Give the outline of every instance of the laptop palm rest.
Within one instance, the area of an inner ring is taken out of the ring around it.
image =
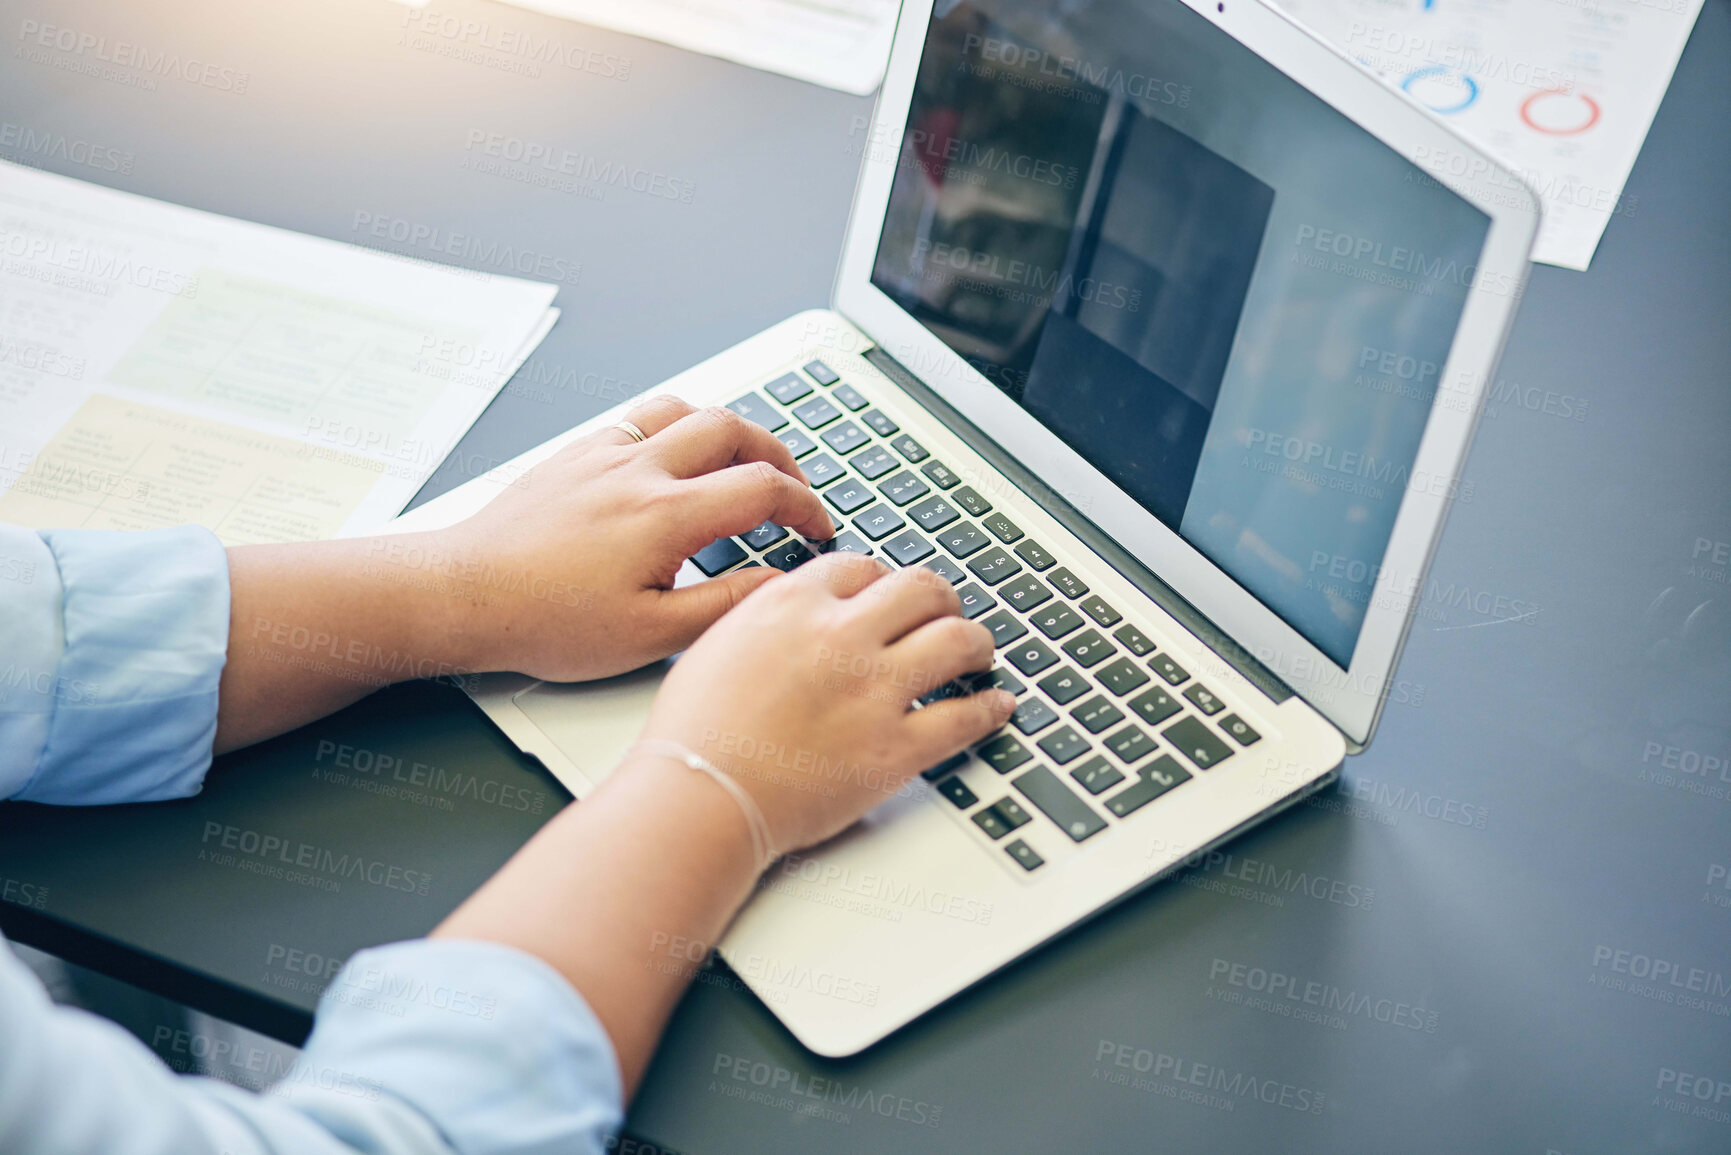
[[[607,777],[642,730],[668,664],[660,661],[636,671],[608,679],[583,683],[538,683],[514,695],[510,701],[585,781],[569,781],[566,768],[542,751],[533,750],[574,794],[581,798]]]

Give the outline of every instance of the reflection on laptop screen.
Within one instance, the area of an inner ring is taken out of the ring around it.
[[[1175,0],[938,0],[906,128],[872,281],[1102,473],[1234,577],[1342,667],[1349,665],[1402,496],[1410,488],[1445,493],[1448,480],[1413,476],[1413,460],[1489,226],[1488,217]]]

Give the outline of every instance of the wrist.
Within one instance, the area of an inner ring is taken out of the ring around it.
[[[501,625],[495,620],[500,598],[489,590],[481,554],[469,546],[459,532],[448,530],[376,537],[365,541],[365,572],[385,583],[400,620],[406,648],[420,656],[441,675],[459,676],[499,668],[489,663]]]
[[[714,872],[717,880],[736,879],[748,889],[767,865],[761,859],[749,816],[725,787],[703,771],[695,769],[672,757],[633,748],[607,781],[619,804],[640,808],[639,812],[655,816],[649,820],[658,836],[701,869]]]

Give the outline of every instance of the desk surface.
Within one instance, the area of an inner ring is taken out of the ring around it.
[[[1731,5],[1709,1],[1591,273],[1537,268],[1475,449],[1381,733],[1332,794],[1232,845],[1229,855],[1141,895],[851,1062],[816,1060],[722,972],[706,975],[682,1004],[632,1114],[633,1131],[684,1152],[933,1151],[1725,1151],[1730,1145],[1731,977],[1731,586],[1723,559],[1731,533],[1731,137],[1731,94],[1715,65],[1731,54]],[[476,268],[561,268],[563,321],[428,487],[435,493],[790,313],[825,301],[845,221],[866,101],[481,0],[449,0],[442,13],[630,60],[624,80],[415,32],[398,6],[373,0],[308,0],[288,7],[186,0],[130,8],[67,0],[47,9],[3,0],[6,39],[32,19],[207,61],[246,76],[244,92],[85,71],[76,53],[9,53],[0,77],[0,120],[123,151],[129,172],[102,174],[51,158],[43,166],[202,208],[430,258],[433,242],[394,244],[388,234],[435,230]],[[566,798],[448,688],[416,684],[219,764],[201,798],[180,804],[73,812],[0,807],[0,924],[16,937],[291,1040],[304,1031],[330,959],[430,928]],[[464,170],[465,143],[476,130],[553,143],[691,183],[690,204],[610,189],[600,201]],[[365,865],[320,882],[221,848],[230,828]]]

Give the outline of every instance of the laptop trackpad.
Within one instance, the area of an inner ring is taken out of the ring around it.
[[[669,663],[660,662],[611,679],[581,683],[542,682],[518,693],[512,700],[519,709],[590,782],[597,785],[606,778],[641,731]]]

